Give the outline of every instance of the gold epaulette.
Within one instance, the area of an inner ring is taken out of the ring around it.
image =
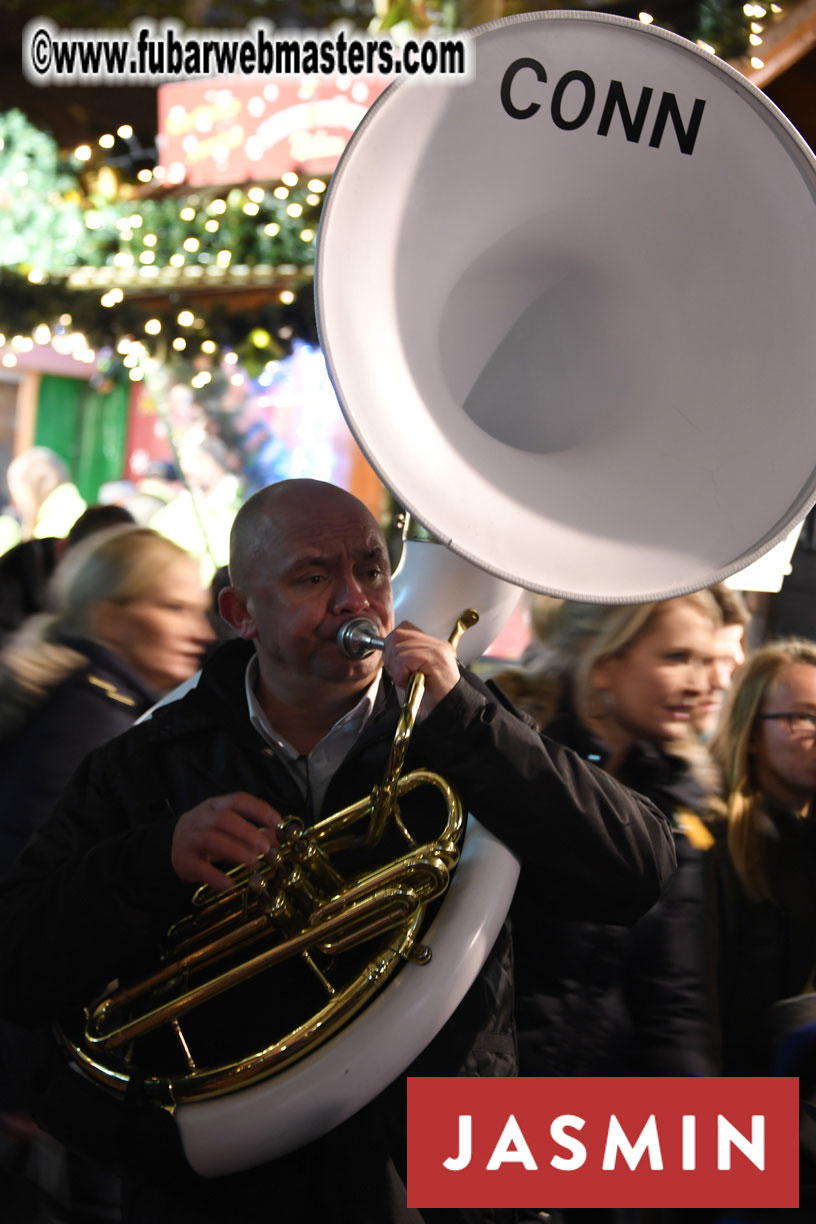
[[[134,699],[127,695],[119,692],[115,686],[111,683],[91,674],[87,674],[87,679],[90,684],[102,689],[110,699],[129,706],[135,706],[136,703]]]
[[[678,828],[696,849],[704,851],[709,849],[714,842],[715,838],[707,826],[699,816],[689,810],[681,809],[675,812],[675,822]]]

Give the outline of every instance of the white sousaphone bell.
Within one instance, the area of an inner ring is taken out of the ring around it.
[[[545,12],[500,21],[471,32],[469,78],[398,79],[371,108],[345,151],[328,192],[319,236],[316,295],[321,341],[344,413],[359,444],[393,495],[445,545],[410,544],[425,574],[411,598],[397,598],[397,616],[444,637],[462,608],[474,605],[488,623],[487,637],[470,629],[461,642],[464,659],[482,653],[523,588],[612,604],[665,598],[711,584],[741,570],[785,537],[814,502],[816,350],[812,329],[816,258],[816,160],[788,121],[742,76],[706,51],[653,26],[595,13]],[[428,965],[409,963],[353,1022],[300,1062],[236,1094],[180,1105],[175,1114],[190,1163],[203,1175],[219,1175],[280,1155],[340,1123],[403,1071],[453,1012],[485,960],[512,897],[517,867],[511,855],[474,823],[469,827],[459,868],[426,940],[434,953]],[[463,575],[474,573],[481,590],[472,596]]]

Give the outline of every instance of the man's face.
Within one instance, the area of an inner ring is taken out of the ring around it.
[[[352,690],[366,686],[382,664],[379,651],[359,661],[345,658],[335,641],[340,627],[352,617],[366,616],[383,636],[393,629],[393,608],[388,555],[381,532],[365,508],[348,499],[328,499],[310,504],[305,514],[286,513],[275,526],[270,547],[255,569],[247,591],[246,607],[251,618],[249,635],[255,642],[264,681],[293,694],[316,681],[349,686]]]
[[[692,721],[699,734],[708,735],[714,731],[717,725],[725,694],[730,686],[735,671],[745,660],[743,641],[744,630],[741,624],[722,625],[715,631],[714,650],[710,671],[710,687],[708,693],[704,694],[695,709]]]

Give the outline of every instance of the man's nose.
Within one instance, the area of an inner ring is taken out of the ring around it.
[[[369,607],[369,601],[365,588],[351,572],[339,578],[334,591],[333,611],[338,614],[349,612],[356,614]]]

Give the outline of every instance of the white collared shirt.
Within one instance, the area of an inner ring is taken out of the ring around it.
[[[245,686],[250,722],[286,767],[308,801],[313,814],[319,814],[330,781],[365,726],[372,712],[379,688],[382,671],[378,670],[374,679],[355,706],[338,720],[308,755],[298,753],[271,725],[259,702],[255,690],[259,676],[258,656],[254,653],[245,672]]]

